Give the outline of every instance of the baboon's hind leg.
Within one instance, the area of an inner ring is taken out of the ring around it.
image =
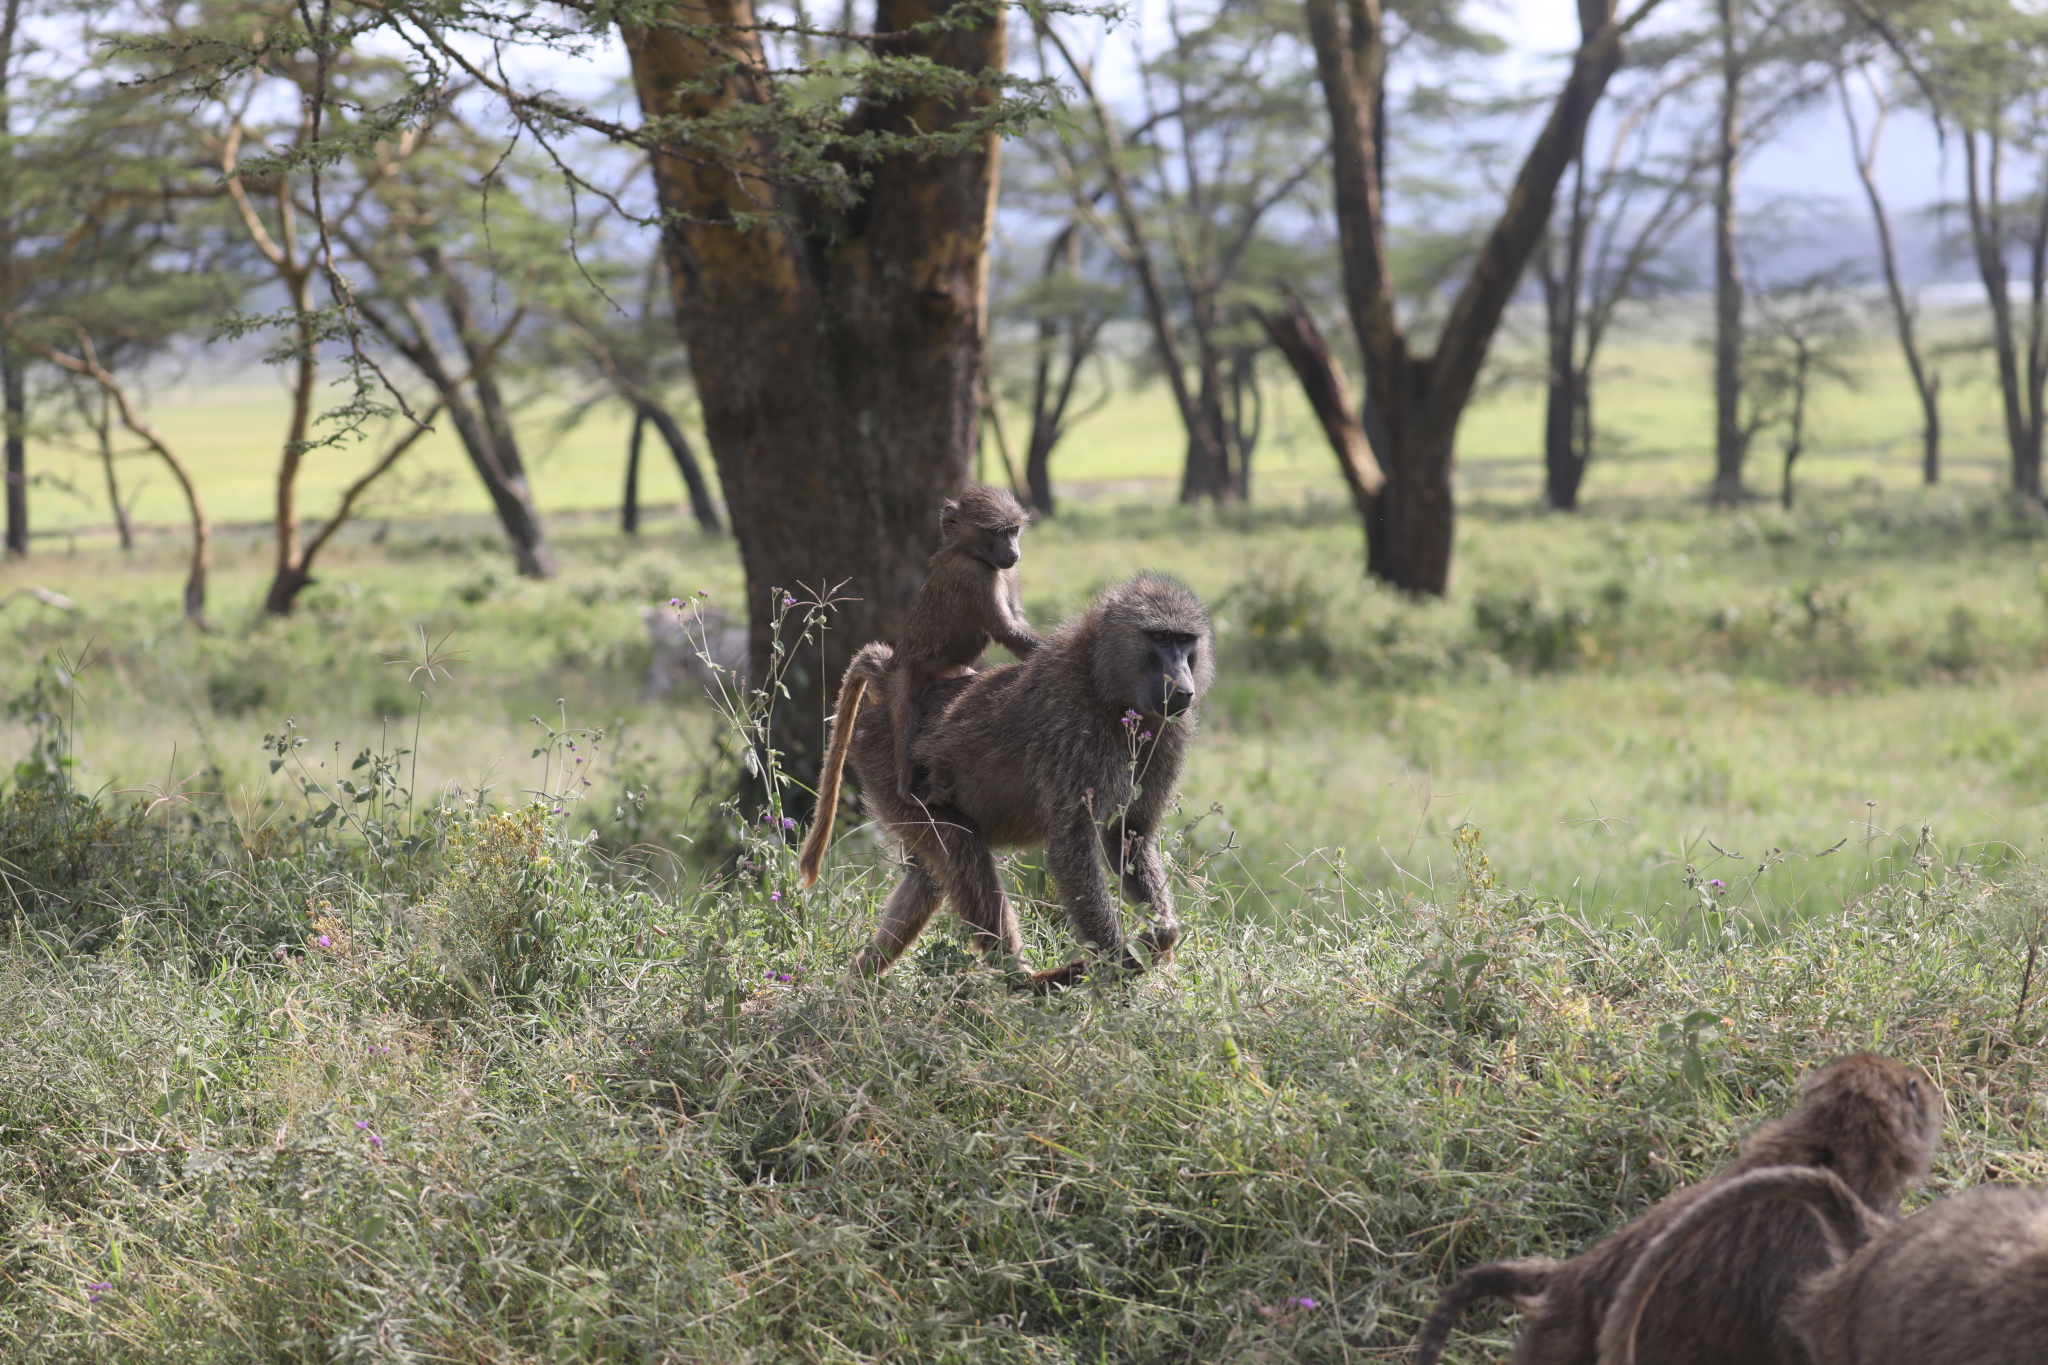
[[[1005,894],[993,857],[981,836],[972,829],[941,823],[937,831],[946,851],[945,864],[949,874],[947,892],[959,917],[969,929],[973,950],[981,954],[1000,954],[1021,971],[1022,938],[1015,910]]]
[[[903,953],[925,927],[942,902],[941,886],[926,872],[919,858],[913,856],[908,862],[904,877],[885,902],[880,920],[870,943],[857,954],[849,971],[859,977],[878,977]]]

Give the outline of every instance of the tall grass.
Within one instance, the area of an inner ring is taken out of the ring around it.
[[[164,820],[68,790],[62,770],[6,794],[0,860],[13,909],[0,982],[0,1352],[17,1361],[444,1360],[1396,1360],[1449,1273],[1493,1255],[1570,1252],[1728,1155],[1743,1128],[1790,1105],[1802,1066],[1847,1049],[1873,1047],[1927,1066],[1952,1106],[1934,1186],[2039,1177],[2047,971],[2037,972],[2046,881],[2023,861],[1990,868],[1926,838],[1871,865],[1872,888],[1846,906],[1790,915],[1765,892],[1691,872],[1677,919],[1595,921],[1502,875],[1476,826],[1456,828],[1427,893],[1393,896],[1325,854],[1289,869],[1299,895],[1279,910],[1242,896],[1197,828],[1169,841],[1189,934],[1172,968],[1043,1000],[1014,996],[939,926],[878,986],[840,978],[892,878],[889,867],[851,858],[801,900],[792,892],[790,832],[742,811],[736,870],[709,880],[655,878],[586,837],[565,782],[537,803],[334,801],[330,774],[288,817],[253,827],[197,803]],[[1026,908],[1035,959],[1069,951],[1053,906]],[[1502,1350],[1506,1331],[1484,1319],[1465,1359]],[[1043,885],[1026,862],[1011,862],[1020,895]]]

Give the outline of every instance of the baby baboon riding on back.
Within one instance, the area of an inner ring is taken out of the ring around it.
[[[889,712],[894,743],[893,787],[900,801],[916,800],[916,765],[912,756],[928,693],[935,682],[969,676],[993,639],[1025,659],[1043,642],[1023,615],[1016,566],[1021,556],[1020,534],[1029,516],[1011,493],[995,488],[973,487],[941,508],[941,541],[894,647],[876,641],[858,651],[844,673],[834,727],[818,789],[818,817],[799,861],[803,886],[815,883],[832,826],[853,721],[870,686],[876,687]],[[924,793],[933,802],[944,802],[948,795],[942,779]]]
[[[945,805],[898,795],[895,720],[875,708],[854,712],[856,658],[843,690],[816,822],[804,853],[805,884],[812,881],[830,831],[835,758],[850,756],[867,805],[906,849],[908,866],[869,945],[855,961],[856,973],[878,975],[904,951],[946,899],[970,928],[976,949],[1017,958],[1022,950],[1017,921],[997,875],[991,847],[1046,844],[1050,867],[1077,937],[1114,966],[1136,969],[1168,955],[1180,934],[1156,838],[1182,769],[1200,701],[1213,678],[1213,638],[1206,609],[1175,581],[1147,573],[1109,590],[1021,663],[934,685],[932,712],[914,745],[913,756],[950,788]],[[1129,900],[1150,906],[1154,923],[1134,940],[1125,939],[1102,866],[1106,856]],[[1071,984],[1087,970],[1079,961],[1032,977],[1037,988]]]

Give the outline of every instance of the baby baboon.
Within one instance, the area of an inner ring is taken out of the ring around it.
[[[1029,515],[1008,491],[977,485],[941,509],[941,540],[894,646],[868,645],[856,654],[843,677],[833,731],[819,783],[817,815],[799,862],[802,886],[816,882],[833,825],[849,734],[867,688],[876,686],[891,715],[896,751],[892,783],[900,800],[911,801],[915,784],[913,749],[929,689],[935,682],[970,674],[993,638],[1022,660],[1043,643],[1023,615],[1016,566],[1021,555],[1019,537]],[[942,779],[929,784],[926,795],[936,805],[950,796]]]
[[[1788,1201],[1810,1208],[1828,1226],[1848,1258],[1817,1276],[1809,1274],[1786,1306],[1786,1322],[1812,1365],[2032,1365],[2048,1359],[2048,1191],[2011,1187],[1985,1187],[1946,1199],[1900,1222],[1874,1217],[1841,1181],[1825,1170],[1782,1168],[1758,1171],[1730,1181],[1694,1203],[1646,1249],[1617,1295],[1601,1338],[1600,1365],[1631,1365],[1636,1358],[1630,1325],[1643,1311],[1676,1253],[1734,1210],[1763,1201]],[[1748,1248],[1724,1248],[1724,1254],[1747,1255]]]
[[[1925,1176],[1943,1116],[1933,1086],[1917,1070],[1871,1054],[1856,1054],[1830,1063],[1802,1077],[1800,1105],[1790,1116],[1766,1123],[1749,1136],[1737,1160],[1712,1179],[1681,1191],[1570,1261],[1528,1260],[1478,1266],[1464,1273],[1445,1295],[1418,1339],[1416,1365],[1434,1365],[1459,1314],[1473,1300],[1491,1296],[1514,1297],[1526,1316],[1513,1358],[1515,1365],[1592,1365],[1609,1306],[1647,1246],[1691,1205],[1738,1175],[1768,1167],[1823,1167],[1835,1173],[1876,1216],[1893,1217],[1902,1188]],[[1820,1223],[1801,1209],[1760,1204],[1733,1215],[1672,1255],[1666,1290],[1652,1302],[1639,1327],[1645,1358],[1663,1365],[1804,1365],[1804,1359],[1783,1320],[1783,1308],[1802,1276],[1825,1270],[1836,1260]]]
[[[951,774],[952,803],[932,810],[899,796],[892,781],[895,741],[888,716],[871,708],[854,730],[850,755],[869,807],[905,846],[909,867],[886,904],[874,938],[853,964],[856,974],[879,975],[904,951],[946,899],[970,928],[978,951],[1021,954],[1018,924],[996,873],[991,847],[1043,844],[1075,935],[1111,963],[1135,970],[1169,955],[1179,932],[1156,836],[1183,768],[1200,701],[1213,680],[1213,638],[1207,612],[1193,594],[1172,579],[1143,574],[1106,592],[1024,661],[947,684],[916,748],[927,769]],[[1105,855],[1130,901],[1150,906],[1154,922],[1132,944],[1125,941],[1103,868]],[[1032,978],[1037,989],[1073,983],[1087,968],[1079,961]]]
[[[926,693],[934,682],[971,673],[993,637],[1021,660],[1031,655],[1043,642],[1024,617],[1016,568],[1021,555],[1020,534],[1029,516],[1009,491],[977,485],[944,505],[941,512],[941,546],[928,562],[927,573],[895,644],[885,691],[895,739],[895,786],[899,798],[910,799],[914,785],[913,747],[920,728]]]

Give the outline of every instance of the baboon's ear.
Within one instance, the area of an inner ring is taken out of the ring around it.
[[[949,537],[957,530],[960,516],[960,505],[958,501],[949,499],[942,504],[940,519],[942,534]]]

